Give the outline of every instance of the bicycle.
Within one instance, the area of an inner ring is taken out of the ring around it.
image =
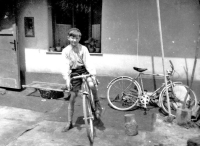
[[[82,95],[83,110],[84,120],[87,132],[87,136],[89,139],[90,143],[93,143],[94,141],[94,125],[95,113],[95,109],[94,98],[91,90],[89,86],[87,81],[87,77],[91,77],[91,75],[89,74],[82,74],[84,75],[80,75],[72,77],[71,80],[76,79],[80,79],[80,77],[83,81],[82,85],[82,89],[83,90],[79,91]]]
[[[164,74],[160,74],[144,73],[147,69],[148,68],[143,68],[133,67],[134,70],[138,72],[138,75],[134,78],[127,76],[121,76],[117,77],[110,81],[110,82],[107,87],[107,98],[109,105],[113,108],[117,110],[125,111],[133,109],[135,107],[140,107],[144,108],[146,114],[148,104],[153,103],[160,107],[164,112],[165,114],[169,114],[168,110],[167,101],[166,90],[168,90],[168,93],[170,101],[171,115],[174,116],[176,115],[176,109],[184,104],[183,101],[184,101],[183,97],[186,97],[182,95],[181,94],[179,90],[183,90],[184,88],[184,95],[186,95],[187,90],[189,90],[189,95],[186,100],[186,104],[189,109],[194,110],[197,105],[197,98],[194,91],[192,90],[181,82],[173,82],[171,78],[175,72],[173,64],[170,59],[170,64],[171,70],[167,70],[166,79],[167,77],[167,88],[164,82],[162,85],[154,91],[150,93],[145,90],[144,89],[143,80],[143,76],[151,76],[164,77]]]

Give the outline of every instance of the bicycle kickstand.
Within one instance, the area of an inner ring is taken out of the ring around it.
[[[144,115],[148,114],[147,113],[147,108],[144,108]]]
[[[144,108],[144,115],[148,114],[147,113],[147,105],[145,104],[143,108]]]

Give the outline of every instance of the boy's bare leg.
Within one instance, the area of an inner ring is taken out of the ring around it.
[[[94,100],[96,109],[95,108],[96,118],[99,119],[101,115],[102,109],[98,95],[97,90],[97,89],[98,88],[95,87],[91,88],[93,96],[94,96]]]
[[[68,104],[68,123],[67,124],[62,131],[65,132],[66,132],[72,128],[73,128],[73,124],[72,121],[73,121],[74,107],[75,101],[78,94],[77,92],[71,92],[71,96]]]
[[[92,90],[92,93],[94,97],[94,100],[96,109],[95,110],[96,118],[99,119],[102,111],[102,109],[99,99],[97,91],[97,85],[96,85],[93,83],[97,81],[93,81],[95,80],[89,77],[88,79],[87,77],[87,81],[89,85],[91,90]]]

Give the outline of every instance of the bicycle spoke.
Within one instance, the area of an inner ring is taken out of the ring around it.
[[[120,85],[115,85],[114,83],[113,89],[117,91],[121,90],[121,86],[119,82],[118,84]]]
[[[186,100],[186,104],[187,108],[191,109],[192,110],[194,109],[197,104],[197,99],[195,93],[190,89],[186,86],[182,84],[175,84],[174,83],[173,90],[170,89],[171,92],[169,92],[170,104],[171,111],[172,115],[176,116],[176,112],[177,108],[181,108],[183,106],[185,97],[187,93],[187,90],[191,90],[188,92],[190,93],[187,98]],[[163,109],[167,114],[168,112],[167,100],[166,93],[166,89],[165,89],[162,94],[161,96],[162,98],[161,103],[160,103]],[[168,87],[171,88],[173,87]]]
[[[107,93],[107,98],[110,105],[115,108],[120,110],[124,110],[129,109],[134,106],[136,105],[139,90],[138,88],[134,82],[132,82],[132,80],[128,78],[123,78],[125,77],[121,78],[120,78],[113,82],[109,87]]]
[[[93,143],[94,137],[94,128],[93,124],[94,116],[93,116],[90,102],[87,96],[85,95],[83,95],[83,107],[84,119],[87,132],[87,136],[88,136],[90,142]]]
[[[120,99],[119,94],[110,102],[115,102],[120,101]]]

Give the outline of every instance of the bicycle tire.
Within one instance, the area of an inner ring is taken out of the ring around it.
[[[124,111],[129,110],[133,108],[137,105],[138,101],[138,95],[142,94],[141,93],[141,88],[138,82],[132,78],[127,76],[121,76],[114,79],[108,84],[107,91],[107,98],[109,105],[113,108],[117,110]]]
[[[90,143],[93,143],[94,141],[94,127],[93,123],[94,117],[92,113],[91,105],[89,100],[87,96],[88,95],[83,95],[83,108],[84,120],[86,128],[87,134],[88,140],[89,138]]]
[[[197,105],[198,103],[196,95],[194,91],[192,90],[187,86],[183,84],[177,83],[172,84],[174,85],[169,85],[167,88],[170,90],[168,90],[170,102],[171,114],[172,116],[176,117],[176,112],[177,108],[181,108],[183,105],[184,98],[182,97],[185,97],[186,93],[183,95],[180,98],[178,94],[175,94],[173,90],[175,87],[179,88],[183,88],[182,87],[186,89],[186,92],[189,90],[190,90],[189,93],[190,93],[187,100],[188,105],[190,101],[190,106],[188,108],[193,111]],[[159,102],[160,106],[164,112],[165,114],[169,114],[168,109],[167,103],[166,88],[166,87],[161,91],[160,96]],[[173,86],[173,88],[171,87]]]
[[[96,106],[95,108],[94,96],[91,89],[89,89],[90,97],[90,102],[92,110],[93,111],[95,111]]]

